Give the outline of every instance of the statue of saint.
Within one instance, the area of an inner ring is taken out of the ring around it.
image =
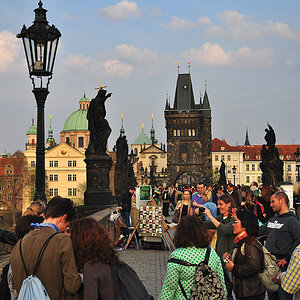
[[[265,137],[264,137],[267,143],[267,145],[269,149],[274,147],[276,142],[276,138],[275,133],[271,125],[270,126],[268,122],[267,125],[270,128],[266,128],[265,131],[266,132]]]
[[[86,151],[87,154],[106,154],[107,142],[109,136],[111,132],[111,129],[107,120],[105,119],[106,115],[105,102],[112,94],[110,93],[106,95],[106,90],[100,88],[96,97],[91,100],[88,110],[87,114],[88,124],[88,128],[90,132],[90,139],[88,147]]]

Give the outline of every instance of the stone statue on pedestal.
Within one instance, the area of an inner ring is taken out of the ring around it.
[[[116,142],[116,147],[117,157],[115,171],[114,182],[115,192],[115,196],[118,198],[123,192],[128,191],[128,188],[131,187],[136,186],[136,182],[132,166],[128,159],[128,145],[127,140],[125,135],[120,134],[120,135]]]
[[[219,168],[220,177],[218,183],[221,187],[221,185],[225,186],[226,184],[225,166],[225,164],[223,160],[221,162],[220,170]]]
[[[85,162],[87,166],[87,189],[84,194],[84,204],[87,206],[92,206],[101,208],[105,208],[112,205],[112,193],[110,189],[110,179],[109,174],[112,164],[112,159],[107,153],[107,141],[111,131],[108,121],[105,119],[106,115],[105,102],[111,95],[111,93],[107,94],[101,85],[100,87],[97,96],[91,100],[88,110],[87,116],[88,122],[88,128],[90,131],[90,138],[88,147],[85,153],[86,157]]]
[[[268,122],[267,126],[269,127],[265,129],[266,133],[264,137],[267,143],[262,145],[261,154],[262,162],[260,163],[260,167],[263,173],[262,176],[262,181],[264,186],[268,186],[272,185],[275,186],[283,181],[283,163],[280,159],[278,150],[275,145],[276,139],[275,133],[271,125]]]

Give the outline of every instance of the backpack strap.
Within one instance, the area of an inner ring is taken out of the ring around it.
[[[43,245],[39,253],[36,265],[35,266],[34,270],[32,275],[35,276],[41,261],[41,260],[46,248],[48,245],[50,241],[53,236],[59,233],[60,232],[55,232],[47,238],[47,239]],[[23,264],[26,274],[27,278],[29,275],[29,273],[26,267],[23,256],[21,249],[22,238],[20,241],[20,245],[19,250],[20,248],[20,254]]]
[[[205,258],[203,262],[206,264],[208,264],[209,259],[211,251],[211,247],[208,246],[206,252]]]
[[[175,263],[186,266],[197,266],[197,264],[193,264],[189,262],[185,261],[175,258],[171,258],[168,260],[168,264],[169,262],[174,263]]]

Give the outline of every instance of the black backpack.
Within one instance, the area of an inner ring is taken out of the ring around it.
[[[8,284],[8,279],[7,277],[10,264],[9,263],[3,267],[0,284],[0,300],[9,300],[11,299],[10,290]]]
[[[172,258],[167,261],[170,262],[180,264],[186,266],[196,266],[195,276],[195,280],[191,291],[189,299],[193,299],[202,300],[206,299],[213,300],[211,299],[220,300],[226,300],[227,298],[221,280],[215,271],[214,272],[208,264],[211,248],[207,246],[207,249],[204,261],[203,261],[198,264],[194,264],[178,259]],[[185,291],[179,279],[179,285],[182,293],[185,299],[188,299]]]
[[[155,300],[151,295],[149,295],[145,287],[139,278],[136,273],[129,265],[125,264],[119,265],[111,265],[112,280],[113,282],[115,293],[115,298],[118,300]]]

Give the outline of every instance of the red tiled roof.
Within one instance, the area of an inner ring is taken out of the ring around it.
[[[215,152],[224,151],[224,152],[228,151],[233,152],[244,152],[244,160],[251,160],[249,161],[257,160],[261,160],[261,153],[262,145],[251,145],[231,146],[227,144],[225,140],[220,140],[216,138],[215,137],[212,141],[212,151]],[[294,154],[297,150],[297,148],[300,148],[300,145],[276,145],[277,148],[279,153],[279,156],[283,156],[283,160],[287,161],[290,160],[295,160]],[[224,150],[221,149],[221,147],[224,147]],[[247,156],[250,158],[246,159],[246,157]]]

